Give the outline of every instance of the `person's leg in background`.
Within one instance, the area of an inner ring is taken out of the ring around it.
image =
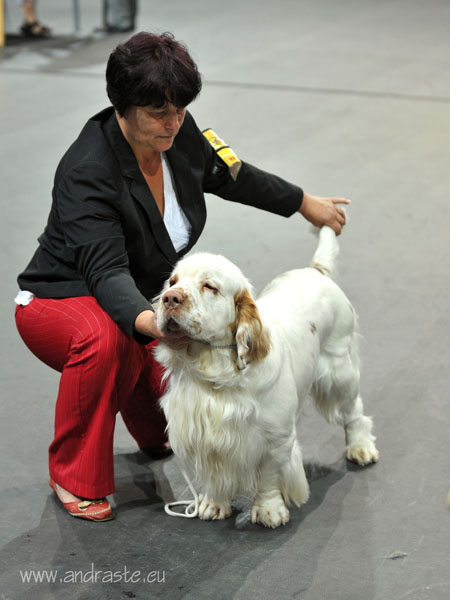
[[[19,0],[19,3],[23,6],[24,20],[21,31],[24,36],[38,38],[42,38],[49,37],[51,34],[49,27],[43,25],[37,20],[36,0]]]

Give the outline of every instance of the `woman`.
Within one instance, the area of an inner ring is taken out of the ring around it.
[[[183,332],[159,332],[150,299],[158,293],[177,260],[191,249],[201,233],[206,217],[204,192],[287,216],[299,211],[314,224],[329,223],[339,234],[346,218],[340,205],[345,199],[311,197],[295,186],[243,162],[236,180],[197,127],[186,108],[201,91],[201,79],[196,66],[186,49],[169,34],[157,35],[142,32],[114,50],[109,59],[106,73],[108,97],[113,105],[90,119],[60,162],[55,177],[51,212],[34,257],[18,279],[21,291],[17,299],[16,325],[27,346],[44,362],[61,372],[55,419],[55,437],[49,449],[50,484],[70,515],[97,521],[113,518],[111,508],[105,497],[113,492],[113,434],[118,410],[141,449],[161,455],[167,452],[164,418],[156,403],[162,392],[160,367],[154,361],[152,351],[158,341],[180,349],[190,344]]]

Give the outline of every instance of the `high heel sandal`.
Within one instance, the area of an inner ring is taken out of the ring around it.
[[[26,22],[21,26],[21,31],[24,36],[32,38],[41,38],[39,39],[47,38],[51,36],[51,31],[48,27],[43,25],[39,21],[35,21],[30,23]]]

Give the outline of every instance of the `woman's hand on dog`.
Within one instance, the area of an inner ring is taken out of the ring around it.
[[[346,216],[344,208],[338,206],[341,204],[350,205],[350,200],[343,198],[332,198],[313,196],[304,192],[302,203],[298,211],[310,222],[317,227],[321,227],[325,225],[329,226],[335,231],[338,236],[341,232],[343,227],[346,223]]]
[[[160,331],[156,322],[156,313],[150,310],[143,310],[137,317],[135,321],[135,328],[138,332],[156,339],[173,349],[177,350],[185,348],[193,341],[183,330],[175,331]]]

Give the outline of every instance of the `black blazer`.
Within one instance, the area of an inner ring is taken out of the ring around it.
[[[166,229],[161,215],[133,154],[118,125],[113,108],[109,107],[90,119],[62,159],[56,171],[52,195],[53,201],[47,225],[39,240],[39,246],[27,268],[18,277],[19,288],[33,292],[37,297],[56,298],[92,295],[120,327],[144,344],[150,340],[134,331],[134,322],[140,312],[151,307],[149,300],[157,294],[179,258],[191,249],[199,237],[206,221],[205,191],[223,198],[264,209],[287,217],[299,209],[303,192],[299,188],[244,162],[236,182],[231,177],[228,169],[205,139],[188,113],[171,149],[166,154],[172,171],[177,199],[192,227],[189,245],[177,254]]]

